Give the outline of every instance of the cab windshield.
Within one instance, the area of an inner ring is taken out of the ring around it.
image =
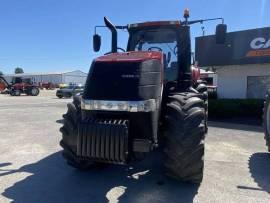
[[[164,54],[164,58],[166,62],[165,64],[166,80],[172,81],[177,79],[177,72],[178,68],[177,61],[177,38],[176,33],[174,30],[170,29],[151,29],[149,30],[142,30],[132,33],[130,40],[130,51],[158,51],[163,53]]]

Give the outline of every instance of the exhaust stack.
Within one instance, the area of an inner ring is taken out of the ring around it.
[[[111,51],[112,53],[116,53],[117,51],[117,31],[115,26],[105,17],[104,16],[104,20],[105,24],[110,30],[112,34],[112,38]]]

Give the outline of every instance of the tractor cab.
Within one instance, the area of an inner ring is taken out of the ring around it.
[[[128,30],[129,36],[127,47],[127,52],[160,52],[163,56],[162,60],[164,69],[164,83],[176,81],[181,78],[185,81],[185,76],[190,79],[191,75],[191,58],[190,35],[189,26],[182,25],[180,21],[159,21],[149,22],[130,24],[126,26],[113,26],[106,17],[105,19],[105,23],[108,28],[112,31],[112,51],[107,54],[119,51],[120,52],[125,52],[125,50],[119,47],[115,48],[117,45],[117,33],[114,29],[124,28]],[[101,43],[101,37],[95,33],[94,38],[94,50],[99,51]],[[190,87],[190,84],[185,85]],[[179,74],[181,75],[179,78]],[[192,80],[188,80],[189,82]]]
[[[181,46],[185,46],[185,48],[189,50],[189,45],[185,43],[185,39],[184,34],[183,27],[180,26],[180,21],[160,21],[156,22],[150,22],[134,24],[130,24],[128,27],[129,34],[129,38],[127,50],[130,51],[155,51],[163,53],[163,61],[165,74],[165,81],[176,81],[178,73],[178,60],[180,56],[177,49]]]
[[[27,78],[17,77],[13,77],[12,80],[12,84],[29,84],[29,85],[33,84],[33,82],[31,78]]]

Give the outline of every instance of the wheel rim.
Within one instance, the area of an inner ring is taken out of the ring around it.
[[[267,106],[266,117],[266,122],[265,120],[266,124],[267,130],[268,135],[270,135],[270,104],[269,102]]]
[[[32,89],[32,94],[35,95],[37,94],[37,89],[33,88],[35,89]]]

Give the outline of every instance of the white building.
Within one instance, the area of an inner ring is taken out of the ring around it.
[[[65,84],[73,83],[82,84],[84,85],[86,81],[87,75],[87,73],[85,73],[79,70],[75,70],[75,71],[68,72],[50,73],[32,73],[12,74],[5,74],[4,77],[9,83],[12,82],[12,81],[14,77],[29,78],[35,83],[50,82],[54,84],[67,83]]]
[[[264,98],[267,90],[270,90],[270,63],[268,64],[251,64],[241,65],[223,66],[217,67],[218,81],[218,98],[238,98],[242,99],[249,98]]]
[[[263,28],[227,33],[226,44],[216,44],[215,36],[205,36],[196,38],[196,59],[201,67],[211,69],[216,71],[218,76],[217,85],[218,98],[226,98],[245,99],[249,98],[254,99],[260,99],[264,98],[267,91],[270,90],[270,27],[268,28]]]

